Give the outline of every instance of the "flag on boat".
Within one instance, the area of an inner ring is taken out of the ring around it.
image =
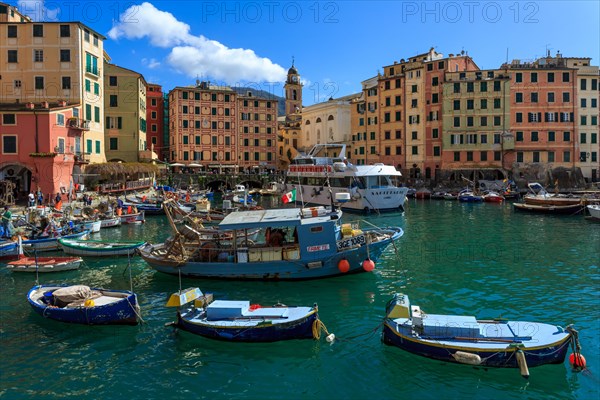
[[[290,191],[290,192],[283,194],[281,200],[282,198],[283,203],[286,204],[290,202],[295,202],[296,198],[296,190],[295,188]]]

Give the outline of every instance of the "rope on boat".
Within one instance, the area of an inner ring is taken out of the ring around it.
[[[571,338],[570,342],[571,342],[572,351],[575,357],[575,360],[582,360],[581,349],[581,345],[579,341],[578,332],[575,328],[574,330],[572,323],[564,329],[571,334]],[[571,364],[573,368],[578,371],[584,371],[587,369],[585,365],[585,358],[583,365],[578,365],[578,363]]]
[[[318,318],[313,322],[312,326],[312,330],[313,338],[318,341],[321,337],[321,332],[324,331],[328,338],[331,334],[327,329],[324,323]]]

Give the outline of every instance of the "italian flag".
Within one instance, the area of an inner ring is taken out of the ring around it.
[[[281,197],[283,203],[286,204],[290,202],[295,202],[296,198],[296,189],[294,188],[289,192],[282,195],[282,199]]]

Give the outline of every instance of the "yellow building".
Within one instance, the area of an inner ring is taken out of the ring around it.
[[[362,93],[353,99],[351,106],[350,126],[351,132],[351,146],[349,146],[347,157],[355,164],[362,165],[374,162],[378,158],[377,137],[379,132],[378,95],[378,84],[379,76],[375,76],[362,82]]]
[[[32,22],[31,19],[19,13],[17,9],[4,3],[0,3],[0,68],[2,79],[0,89],[0,103],[36,103],[65,101],[69,104],[81,104],[80,108],[76,108],[77,124],[89,127],[75,146],[78,150],[77,158],[86,162],[105,162],[104,150],[103,85],[102,65],[104,56],[103,43],[105,37],[80,22]]]
[[[281,170],[286,170],[291,160],[297,155],[299,150],[305,150],[307,146],[303,143],[302,132],[302,84],[300,81],[300,76],[293,63],[291,67],[288,71],[286,81],[284,85],[285,97],[285,115],[278,124],[278,138],[277,145],[278,151],[277,167]]]
[[[146,98],[147,84],[144,78],[140,73],[109,63],[104,63],[104,92],[105,126],[106,156],[108,161],[115,161],[134,162],[158,158],[147,148],[146,130]]]
[[[350,128],[351,124],[351,101],[362,96],[358,93],[335,99],[332,98],[325,102],[319,103],[309,106],[303,108],[302,115],[302,136],[304,145],[310,148],[316,144],[335,143],[343,143],[349,145],[351,141],[351,132]]]

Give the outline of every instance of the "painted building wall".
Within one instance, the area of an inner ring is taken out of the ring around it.
[[[146,134],[147,130],[146,113],[146,83],[142,75],[134,71],[105,62],[104,75],[104,104],[106,117],[105,124],[106,157],[108,161],[140,162],[140,152],[146,151],[147,141]]]
[[[148,84],[148,89],[146,93],[147,109],[146,117],[147,123],[147,134],[148,148],[154,151],[158,155],[160,160],[164,160],[168,155],[168,151],[164,145],[164,96],[161,86],[156,84]]]

